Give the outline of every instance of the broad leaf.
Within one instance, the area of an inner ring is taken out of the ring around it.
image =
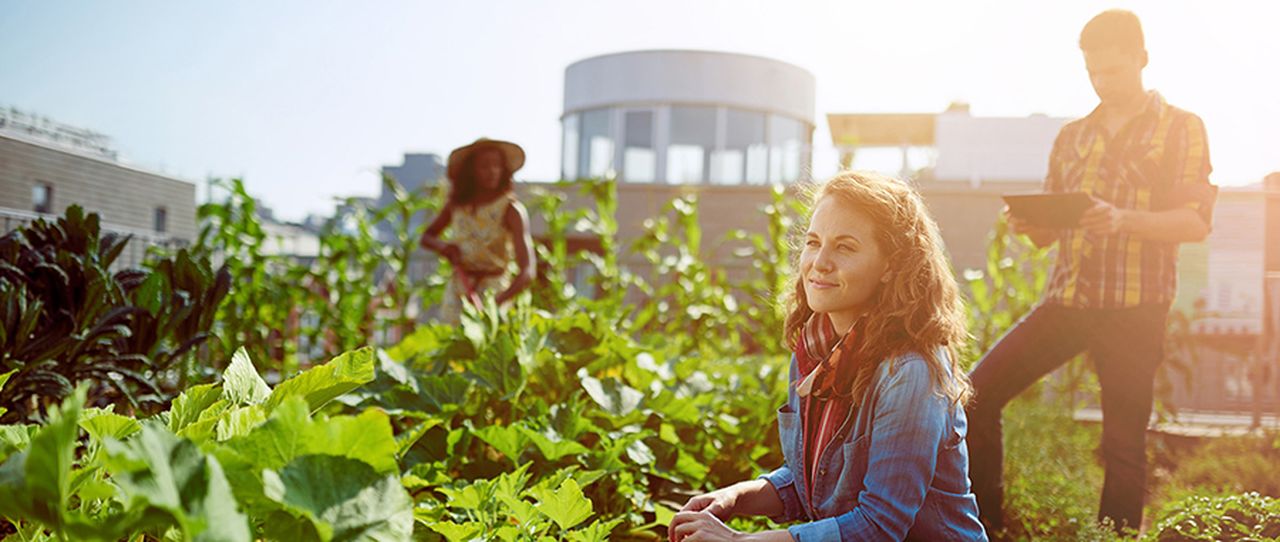
[[[236,405],[258,404],[263,402],[271,395],[272,391],[255,369],[244,347],[240,347],[234,354],[231,362],[223,374],[223,387],[222,398]]]
[[[255,404],[232,409],[220,416],[215,426],[217,440],[224,441],[237,436],[246,435],[266,420],[266,413],[260,405]]]
[[[127,442],[107,439],[108,468],[112,473],[112,479],[120,488],[127,509],[139,513],[155,510],[170,516],[187,540],[250,540],[247,517],[239,511],[230,486],[216,458],[204,455],[193,442],[177,437],[156,422],[144,422],[141,432]]]
[[[622,521],[621,517],[605,522],[598,520],[583,529],[568,532],[568,539],[574,542],[607,542],[609,539],[609,533]]]
[[[367,347],[345,353],[320,366],[314,367],[278,385],[266,402],[268,412],[280,405],[286,398],[295,396],[304,397],[313,412],[329,401],[360,386],[373,380],[375,375],[374,369],[375,357],[372,349]]]
[[[521,431],[539,450],[548,460],[555,461],[567,455],[585,454],[589,453],[589,449],[577,442],[563,439],[554,429],[548,428],[541,433],[524,426],[519,426]]]
[[[25,450],[30,446],[31,437],[39,430],[39,426],[33,425],[5,425],[0,427],[0,461],[2,461],[14,453]]]
[[[168,426],[170,430],[176,433],[189,425],[198,421],[202,413],[220,399],[221,391],[216,384],[204,384],[191,387],[175,398],[168,413]]]
[[[444,537],[450,542],[469,542],[479,536],[483,526],[470,522],[462,524],[458,524],[448,521],[442,521],[429,524],[430,528]]]
[[[494,426],[485,427],[478,430],[474,430],[473,434],[490,445],[513,461],[519,463],[519,457],[528,444],[528,437],[516,426]]]
[[[615,378],[610,378],[603,381],[590,376],[583,369],[578,373],[583,387],[591,398],[602,408],[611,415],[618,417],[623,417],[634,411],[639,405],[644,396],[643,393],[622,383]]]
[[[536,507],[538,511],[546,515],[564,530],[570,529],[590,517],[592,513],[592,502],[584,496],[576,481],[570,478],[564,481],[558,490],[542,490],[537,496],[539,502]]]
[[[227,446],[252,460],[256,470],[267,469],[278,470],[300,456],[318,454],[341,456],[364,462],[381,474],[397,472],[396,454],[399,448],[391,429],[390,421],[384,413],[376,409],[369,409],[357,416],[341,416],[311,420],[307,403],[298,396],[286,401],[272,413],[267,421],[244,436],[225,442]]]
[[[102,442],[107,438],[112,438],[120,440],[124,439],[140,430],[141,426],[138,421],[132,418],[116,414],[110,409],[89,408],[83,412],[79,425],[97,442]]]
[[[285,506],[290,512],[311,522],[323,541],[371,540],[401,541],[410,539],[413,529],[413,501],[401,485],[397,474],[381,475],[363,462],[347,458],[324,455],[307,455],[296,459],[279,471],[268,470],[263,473],[265,496]]]
[[[43,523],[47,526],[60,526],[67,522],[64,514],[70,495],[71,471],[77,440],[78,424],[87,389],[81,385],[59,406],[49,408],[47,423],[32,436],[26,449],[11,456],[0,467],[0,516],[15,518],[26,517]]]

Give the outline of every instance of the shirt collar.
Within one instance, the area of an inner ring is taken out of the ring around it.
[[[1141,112],[1129,121],[1129,124],[1139,119],[1144,119],[1150,116],[1158,116],[1166,105],[1166,101],[1158,91],[1152,90],[1146,90],[1146,101]],[[1101,118],[1100,110],[1103,104],[1099,103],[1085,118],[1086,122],[1091,126],[1096,128]]]

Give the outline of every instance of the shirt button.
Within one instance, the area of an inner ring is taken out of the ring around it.
[[[819,475],[821,476],[825,476],[826,470],[825,468],[820,468],[819,471]]]

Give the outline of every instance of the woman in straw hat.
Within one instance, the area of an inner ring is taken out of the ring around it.
[[[449,154],[447,169],[450,191],[445,205],[423,234],[419,244],[449,260],[455,273],[446,288],[441,318],[448,323],[458,323],[463,299],[478,304],[484,291],[496,291],[496,301],[501,305],[528,287],[534,278],[534,256],[527,212],[514,195],[512,176],[525,162],[524,150],[512,142],[482,138],[473,143],[456,149]],[[441,233],[451,226],[450,241],[441,240]]]

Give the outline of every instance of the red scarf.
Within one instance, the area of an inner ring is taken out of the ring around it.
[[[858,363],[854,357],[857,341],[856,324],[843,338],[839,336],[829,318],[824,314],[815,313],[804,325],[795,354],[800,378],[793,384],[800,399],[800,415],[803,438],[802,453],[811,507],[816,467],[820,454],[831,442],[853,406],[848,390]],[[817,399],[816,408],[811,408],[812,399]]]

